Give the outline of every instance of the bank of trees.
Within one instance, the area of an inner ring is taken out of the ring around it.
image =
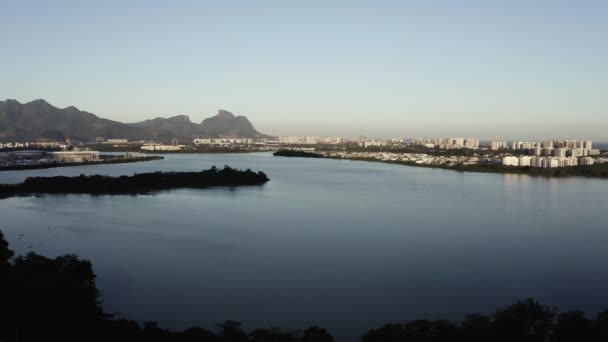
[[[462,322],[456,323],[444,320],[417,320],[399,323],[387,324],[379,328],[370,330],[362,336],[362,342],[450,342],[454,341],[485,342],[575,342],[583,341],[588,342],[608,341],[608,311],[601,312],[593,319],[588,318],[583,311],[572,311],[559,313],[554,309],[542,304],[534,299],[527,299],[515,303],[505,308],[499,309],[492,315],[473,314],[466,316]]]

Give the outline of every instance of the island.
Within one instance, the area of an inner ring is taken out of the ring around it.
[[[214,167],[198,172],[160,172],[146,173],[115,177],[99,175],[93,175],[89,176],[83,175],[72,177],[63,176],[47,177],[29,177],[23,183],[15,184],[0,184],[0,198],[27,196],[42,194],[90,194],[95,195],[148,194],[154,191],[166,190],[180,188],[205,188],[217,186],[226,186],[230,187],[256,185],[262,185],[270,180],[264,172],[255,172],[249,169],[244,171],[226,166],[222,169]]]
[[[295,157],[314,158],[326,158],[322,154],[311,152],[304,151],[300,150],[280,150],[274,153],[273,152],[273,156],[288,157]]]

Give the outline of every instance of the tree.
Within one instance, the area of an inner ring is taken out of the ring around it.
[[[555,315],[554,311],[548,307],[531,298],[523,301],[519,301],[506,308],[497,311],[495,315],[495,325],[498,338],[499,341],[537,342],[543,342],[548,339],[553,327],[553,322]]]
[[[221,330],[218,336],[220,337],[220,341],[227,342],[247,342],[248,340],[247,334],[243,331],[241,327],[241,323],[234,321],[226,321],[223,323],[217,325]]]
[[[464,339],[471,342],[480,341],[478,342],[486,341],[490,341],[494,339],[494,328],[493,323],[490,317],[479,314],[471,314],[466,316],[461,325],[462,333]]]
[[[300,342],[334,342],[333,336],[329,334],[327,330],[314,326],[304,330],[303,335]]]
[[[591,322],[582,311],[571,311],[569,312],[561,313],[558,317],[555,332],[555,337],[558,342],[564,342],[589,341],[591,330]]]
[[[1,230],[0,231],[0,272],[2,271],[2,267],[5,266],[5,267],[9,265],[9,260],[13,257],[14,253],[13,251],[8,248],[9,244],[8,243],[5,239],[3,234]]]

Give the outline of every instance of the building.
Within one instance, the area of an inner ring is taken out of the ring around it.
[[[251,144],[253,141],[253,139],[247,138],[218,138],[214,139],[208,138],[198,138],[193,140],[194,145],[221,145],[223,146],[237,144]],[[173,144],[177,141],[172,141]]]
[[[153,144],[146,144],[142,145],[141,150],[148,151],[175,151],[182,150],[180,146],[173,145]]]
[[[583,158],[579,158],[579,165],[594,165],[594,158],[588,157],[581,157]]]
[[[566,147],[570,149],[575,149],[579,146],[577,146],[577,141],[575,140],[566,140],[564,141],[565,147]]]
[[[505,166],[519,166],[519,158],[514,156],[505,156],[502,160],[502,165]]]
[[[107,143],[121,144],[128,143],[128,139],[107,139]]]
[[[463,147],[464,145],[464,139],[462,138],[451,138],[451,143],[452,145],[456,145],[458,147]]]
[[[580,147],[584,149],[591,150],[592,148],[592,141],[582,141]]]
[[[59,162],[81,162],[96,161],[100,160],[98,151],[63,151],[59,152],[51,152],[54,161]]]
[[[587,156],[588,154],[588,150],[581,148],[575,148],[571,150],[571,156],[576,157],[580,157]]]
[[[561,158],[565,158],[567,154],[567,148],[563,148],[563,147],[561,148],[555,148],[553,151],[553,156]]]
[[[519,166],[531,166],[531,161],[532,157],[528,156],[520,156],[519,159]]]
[[[464,147],[474,149],[479,147],[479,140],[475,138],[466,138],[464,142]]]
[[[508,146],[506,141],[492,141],[490,146],[491,150],[496,151],[502,149],[506,149]]]

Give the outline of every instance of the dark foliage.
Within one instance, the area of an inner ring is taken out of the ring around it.
[[[303,151],[293,150],[281,150],[274,153],[273,154],[274,156],[289,157],[296,157],[315,158],[326,158],[322,155],[317,153]]]
[[[582,341],[608,341],[608,312],[600,313],[595,321],[587,318],[583,312],[574,311],[557,314],[555,310],[548,307],[533,299],[527,299],[498,310],[494,315],[488,316],[477,314],[468,315],[459,325],[445,321],[435,321],[419,320],[401,323],[388,324],[378,329],[371,330],[361,337],[363,342],[441,342],[462,341],[475,342],[479,341],[514,342],[559,342]]]
[[[248,169],[244,171],[235,169],[226,166],[222,169],[213,168],[199,172],[161,172],[137,174],[130,176],[111,177],[99,175],[87,176],[83,175],[75,177],[58,176],[54,177],[30,177],[20,184],[6,184],[0,185],[0,198],[4,198],[16,196],[25,196],[35,194],[91,194],[95,195],[112,194],[144,194],[154,191],[179,188],[204,188],[214,186],[227,186],[260,185],[265,183],[270,179],[262,172],[254,172]]]

